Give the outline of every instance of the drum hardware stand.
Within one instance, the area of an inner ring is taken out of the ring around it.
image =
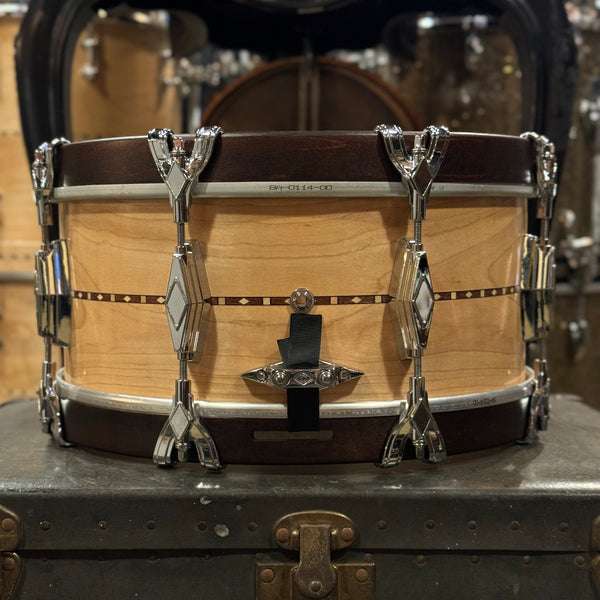
[[[414,240],[405,240],[406,247],[402,255],[400,248],[395,263],[390,286],[390,295],[395,299],[391,302],[394,323],[401,335],[396,337],[402,359],[412,359],[414,375],[410,377],[406,411],[401,411],[399,419],[388,436],[380,466],[388,468],[399,463],[402,459],[407,441],[411,441],[415,449],[416,456],[429,462],[439,462],[446,457],[445,443],[429,406],[422,369],[422,357],[427,344],[434,306],[434,293],[426,254],[422,242],[422,222],[426,216],[426,209],[433,182],[438,173],[447,148],[449,137],[449,129],[430,126],[416,136],[411,153],[407,151],[402,130],[396,126],[380,125],[375,130],[381,134],[390,160],[401,176],[408,190],[412,219],[414,223]],[[425,459],[425,446],[429,452]]]
[[[185,225],[189,220],[189,212],[192,188],[211,157],[216,139],[223,131],[218,127],[207,127],[197,130],[191,157],[187,157],[182,138],[174,136],[171,130],[151,130],[148,135],[150,150],[160,174],[167,187],[177,229],[177,245],[172,261],[165,302],[168,321],[174,348],[179,362],[179,377],[176,381],[171,412],[157,440],[154,452],[154,463],[163,466],[171,466],[173,449],[177,448],[179,461],[187,461],[191,443],[195,445],[201,464],[209,469],[221,469],[217,448],[206,426],[195,412],[188,373],[188,363],[202,353],[198,343],[205,341],[200,328],[207,312],[205,300],[210,294],[205,283],[204,290],[199,271],[202,259],[199,253],[199,245],[185,241]]]
[[[288,431],[319,431],[319,392],[356,379],[365,374],[361,371],[319,359],[320,350],[322,319],[321,315],[308,315],[315,302],[314,294],[305,288],[298,288],[290,294],[289,304],[293,311],[290,317],[290,337],[277,341],[282,361],[266,365],[241,374],[241,378],[283,390],[287,392]]]
[[[530,402],[527,430],[523,442],[532,444],[538,430],[546,430],[548,425],[551,384],[548,372],[547,349],[546,339],[551,327],[551,322],[555,281],[555,250],[549,241],[550,222],[552,217],[557,188],[557,162],[553,144],[545,137],[532,132],[526,132],[521,136],[534,142],[536,150],[537,182],[538,187],[537,210],[537,218],[541,220],[540,238],[527,234],[523,240],[521,274],[521,296],[522,335],[524,343],[539,341],[541,358],[534,360],[534,371],[536,386]]]
[[[66,240],[50,241],[50,228],[53,224],[54,219],[51,202],[54,180],[53,158],[55,149],[69,141],[61,138],[43,144],[36,150],[31,172],[38,215],[42,236],[41,249],[35,254],[35,287],[38,334],[44,338],[45,352],[39,391],[39,413],[43,432],[50,433],[57,443],[62,446],[70,445],[64,438],[60,399],[54,389],[56,365],[52,358],[52,348],[53,344],[63,348],[69,346],[71,333],[71,302]]]

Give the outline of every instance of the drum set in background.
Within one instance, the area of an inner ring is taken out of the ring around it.
[[[58,442],[147,457],[164,466],[178,460],[197,460],[213,470],[227,463],[373,462],[390,467],[410,454],[436,463],[447,455],[517,441],[531,442],[548,421],[550,377],[546,338],[550,329],[555,270],[550,230],[557,180],[557,161],[553,143],[540,134],[520,134],[522,72],[516,47],[494,15],[420,15],[388,26],[381,45],[359,51],[342,48],[316,57],[308,43],[302,55],[279,57],[207,43],[186,56],[172,46],[170,14],[120,9],[100,12],[81,33],[71,59],[69,136],[39,146],[32,168],[36,204],[27,201],[31,185],[19,131],[14,74],[4,84],[15,124],[6,160],[16,162],[3,189],[1,297],[14,303],[3,308],[0,374],[4,387],[0,401],[39,393],[41,422]],[[10,45],[20,23],[17,9],[0,20]],[[171,132],[197,129],[195,137]]]

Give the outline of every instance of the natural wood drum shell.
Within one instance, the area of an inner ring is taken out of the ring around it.
[[[187,237],[201,241],[212,297],[287,296],[297,287],[308,287],[316,296],[387,294],[398,241],[412,233],[407,198],[289,198],[195,199]],[[167,199],[126,201],[115,197],[115,201],[70,202],[61,205],[61,228],[68,241],[73,290],[103,294],[105,302],[73,297],[73,342],[66,356],[65,378],[77,386],[111,393],[170,398],[178,369],[170,338],[164,306],[110,302],[110,294],[149,295],[164,296],[175,239],[175,228]],[[422,363],[430,396],[485,392],[525,381],[524,351],[520,336],[520,313],[517,293],[497,296],[436,302],[430,341]],[[519,242],[525,229],[525,199],[445,198],[431,198],[423,232],[435,291],[480,290],[518,285]],[[289,306],[218,306],[212,306],[204,350],[199,362],[189,365],[193,393],[197,399],[219,402],[282,403],[283,392],[241,379],[240,373],[279,360],[276,340],[288,336]],[[321,358],[365,371],[360,380],[321,392],[321,402],[392,401],[406,396],[412,362],[398,360],[388,304],[317,305],[312,313],[324,315]]]

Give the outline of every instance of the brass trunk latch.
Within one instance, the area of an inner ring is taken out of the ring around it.
[[[17,548],[20,538],[20,532],[21,528],[19,518],[15,513],[0,504],[0,600],[11,600],[20,575],[21,569],[21,560],[19,556],[12,551]]]
[[[353,522],[343,514],[326,511],[309,511],[290,514],[283,517],[275,524],[274,535],[277,545],[285,551],[299,552],[299,563],[258,563],[256,571],[256,596],[258,600],[279,600],[283,599],[298,600],[374,600],[375,565],[371,563],[332,562],[331,553],[349,547],[358,536]]]

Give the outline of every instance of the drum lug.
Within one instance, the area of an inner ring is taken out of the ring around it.
[[[521,293],[522,337],[525,342],[535,341],[546,335],[550,331],[555,281],[555,249],[552,245],[540,243],[540,239],[536,236],[527,234],[523,237],[522,248],[521,275]]]
[[[537,183],[538,187],[537,208],[537,216],[541,223],[541,233],[540,237],[525,234],[522,245],[521,281],[521,295],[522,335],[525,342],[540,341],[541,358],[534,360],[534,371],[536,382],[536,387],[530,400],[527,430],[522,442],[529,443],[534,441],[537,430],[547,430],[549,417],[550,380],[548,372],[546,337],[550,330],[555,286],[555,248],[549,242],[549,231],[557,188],[557,161],[553,144],[545,137],[533,132],[527,132],[521,136],[534,142],[536,151]]]
[[[411,441],[415,449],[416,457],[431,463],[441,462],[446,456],[445,443],[430,408],[428,401],[428,395],[425,389],[425,379],[421,377],[410,377],[410,388],[408,396],[407,407],[390,433],[387,440],[380,466],[385,468],[397,465],[402,459],[407,441]]]
[[[406,146],[403,131],[399,126],[382,124],[376,127],[375,131],[381,134],[389,159],[400,174],[408,189],[412,213],[412,221],[419,222],[425,219],[427,203],[433,182],[439,171],[449,140],[449,130],[445,127],[428,126],[422,133],[415,134],[413,149],[409,152]]]
[[[174,220],[177,224],[189,221],[189,209],[192,189],[199,176],[208,163],[212,154],[216,140],[223,131],[220,127],[214,126],[212,127],[203,127],[197,130],[191,155],[187,158],[182,137],[174,136],[173,131],[166,129],[153,129],[148,134],[149,145],[153,157],[160,174],[167,187],[171,205],[174,211]]]
[[[39,224],[42,228],[43,242],[47,241],[44,237],[45,231],[52,223],[52,216],[50,208],[50,201],[52,196],[54,183],[54,158],[55,150],[60,146],[69,142],[64,138],[56,138],[51,142],[42,144],[36,149],[31,169],[34,197],[38,212],[38,220]]]
[[[536,437],[537,431],[547,431],[548,425],[550,408],[549,403],[551,391],[551,381],[547,369],[547,360],[535,359],[534,365],[535,388],[530,400],[526,434],[521,442],[527,444],[533,443]]]
[[[340,384],[348,382],[358,378],[364,374],[363,372],[330,362],[320,360],[318,368],[313,369],[307,368],[298,369],[286,368],[283,362],[278,362],[243,373],[241,377],[245,379],[280,389],[285,390],[292,387],[315,387],[320,390],[334,387]]]
[[[174,349],[179,355],[185,354],[190,361],[201,355],[209,313],[211,306],[204,301],[210,297],[207,278],[205,273],[203,260],[198,242],[186,242],[184,246],[184,252],[173,255],[165,302],[167,316]]]
[[[154,462],[161,466],[172,465],[172,451],[177,448],[179,461],[187,461],[191,442],[195,445],[201,464],[209,469],[220,469],[221,465],[216,446],[206,426],[194,412],[190,381],[187,376],[188,362],[193,359],[205,337],[202,333],[202,323],[206,321],[208,310],[204,305],[210,294],[204,273],[198,242],[185,242],[185,225],[189,220],[189,212],[192,188],[211,157],[216,139],[222,131],[218,126],[198,129],[190,158],[186,155],[183,138],[174,136],[172,130],[151,130],[148,135],[149,147],[159,172],[166,185],[177,228],[177,239],[176,250],[173,256],[165,303],[173,344],[179,363],[179,377],[176,381],[171,411],[155,445]]]
[[[432,319],[435,300],[426,253],[421,245],[413,241],[403,240],[406,244],[402,252],[402,245],[399,245],[392,273],[389,295],[393,298],[390,304],[392,315],[392,320],[398,352],[401,359],[411,359],[422,355],[427,345]]]
[[[49,433],[58,445],[64,447],[68,447],[72,445],[65,440],[60,398],[54,388],[55,373],[56,367],[55,363],[45,359],[42,365],[42,375],[38,392],[38,403],[39,415],[43,433]]]
[[[186,379],[177,379],[171,412],[167,421],[164,425],[156,443],[153,458],[156,465],[163,466],[171,466],[173,462],[172,455],[174,448],[178,450],[178,460],[182,462],[189,460],[189,451],[192,443],[195,445],[200,463],[205,467],[212,470],[217,470],[221,468],[217,449],[208,430],[201,421],[194,413],[193,402],[193,397],[190,392],[190,382]]]
[[[71,291],[68,261],[68,253],[66,240],[57,240],[48,244],[47,249],[38,251],[35,256],[35,287],[38,334],[51,340],[54,344],[64,347],[70,346],[71,332]]]
[[[375,129],[382,135],[388,156],[407,187],[412,211],[411,216],[414,223],[414,239],[406,242],[404,253],[397,253],[390,284],[391,305],[396,343],[400,357],[413,360],[413,375],[410,379],[406,410],[400,412],[400,418],[389,434],[384,449],[380,467],[392,467],[402,460],[407,441],[411,441],[417,457],[432,462],[439,462],[446,457],[445,443],[430,409],[422,369],[422,356],[427,345],[435,300],[427,258],[422,242],[422,222],[426,216],[426,209],[433,182],[439,171],[449,143],[449,130],[445,127],[428,126],[421,134],[416,134],[411,152],[407,151],[402,130],[396,126],[380,125]]]
[[[554,207],[554,201],[557,191],[557,172],[558,166],[554,144],[546,137],[534,132],[525,132],[520,136],[533,141],[536,147],[536,180],[538,188],[537,209],[537,219],[548,222],[552,219]]]
[[[65,347],[69,346],[71,335],[71,291],[66,240],[50,241],[50,229],[53,224],[54,218],[51,202],[54,183],[54,156],[58,147],[69,142],[63,138],[58,138],[49,143],[44,143],[36,150],[31,169],[34,193],[42,235],[41,249],[35,254],[35,287],[38,334],[44,338],[45,352],[45,359],[42,366],[42,375],[38,392],[40,418],[43,432],[51,433],[55,441],[62,446],[71,445],[64,439],[60,400],[53,387],[55,364],[52,360],[52,343]]]

